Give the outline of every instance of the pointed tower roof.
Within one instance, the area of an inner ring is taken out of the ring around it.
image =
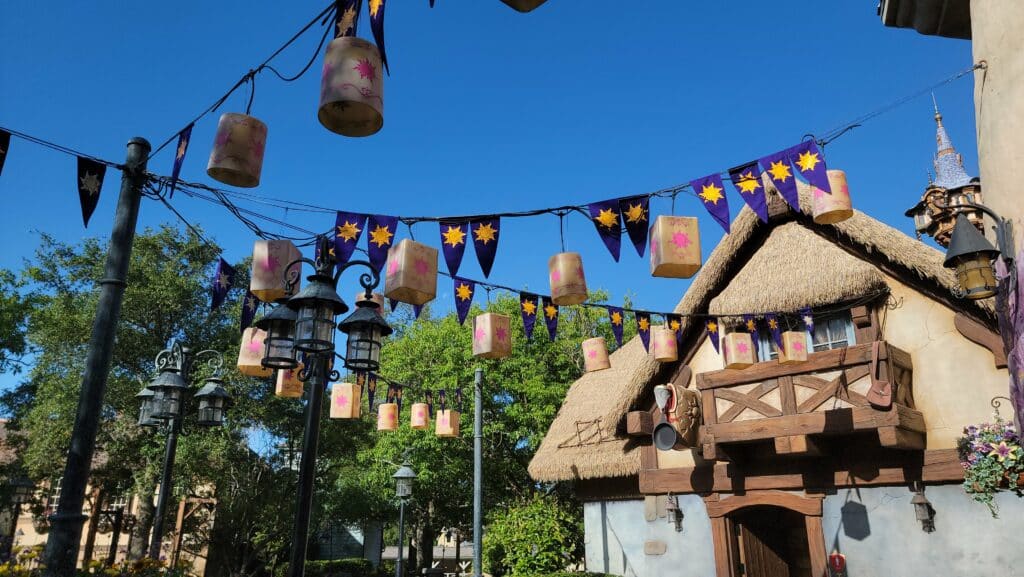
[[[937,130],[936,136],[937,146],[937,152],[934,163],[936,177],[932,185],[947,189],[956,189],[970,184],[971,179],[964,169],[961,156],[956,151],[942,122],[942,116],[939,111],[933,95],[933,100]]]

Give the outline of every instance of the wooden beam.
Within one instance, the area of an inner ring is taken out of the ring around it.
[[[778,437],[774,439],[776,453],[782,455],[820,456],[823,452],[814,439],[804,435],[793,435],[795,436]]]
[[[729,529],[731,521],[728,518],[722,517],[711,519],[712,538],[716,569],[716,577],[731,577],[733,564],[732,555],[730,554],[732,547],[731,538]]]
[[[921,450],[925,449],[926,443],[926,437],[925,433],[916,431],[909,431],[905,429],[893,426],[878,428],[878,434],[880,443],[883,447],[910,450]]]
[[[708,516],[713,518],[726,516],[733,512],[746,507],[765,505],[781,507],[806,515],[822,516],[822,495],[807,497],[782,491],[770,490],[768,491],[754,491],[741,495],[736,495],[716,501],[705,501]]]
[[[705,429],[707,434],[712,435],[717,443],[745,442],[769,439],[786,436],[816,434],[835,435],[864,430],[871,430],[887,426],[895,426],[914,431],[925,432],[923,416],[918,411],[894,404],[891,410],[880,411],[870,407],[854,407],[776,417],[707,425]]]
[[[827,568],[827,555],[822,524],[822,519],[820,514],[817,516],[809,516],[805,517],[805,522],[811,565],[811,575],[818,577],[826,577],[830,574]]]
[[[872,342],[849,347],[818,352],[809,354],[807,362],[782,365],[775,361],[768,361],[755,364],[745,369],[726,369],[701,373],[697,377],[697,387],[702,390],[726,387],[762,381],[779,377],[847,368],[870,363],[872,358]],[[888,360],[887,347],[879,347],[879,361]]]
[[[967,339],[990,351],[993,355],[996,368],[1007,368],[1007,359],[1004,351],[1002,338],[996,333],[962,313],[957,313],[954,318],[954,325],[958,332]]]
[[[626,425],[626,431],[628,436],[633,437],[650,437],[653,432],[653,419],[651,413],[647,411],[631,411],[627,414]]]

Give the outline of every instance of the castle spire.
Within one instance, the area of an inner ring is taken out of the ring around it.
[[[937,151],[934,163],[936,177],[933,185],[947,189],[953,189],[965,186],[970,183],[970,177],[964,169],[961,156],[957,152],[942,122],[942,116],[938,109],[934,94],[932,94],[933,103],[937,128],[936,136],[937,146]]]

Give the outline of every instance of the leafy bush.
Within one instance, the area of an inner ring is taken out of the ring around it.
[[[503,511],[490,523],[484,536],[483,553],[486,569],[496,577],[528,577],[554,575],[559,574],[579,560],[583,546],[582,516],[578,509],[552,496],[536,496]]]
[[[308,560],[305,564],[305,576],[310,577],[372,577],[377,574],[369,560],[358,558],[347,558],[335,560]],[[284,577],[287,573],[288,564],[282,564],[275,568],[275,577]]]

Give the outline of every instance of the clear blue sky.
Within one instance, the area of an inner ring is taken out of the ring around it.
[[[418,215],[489,213],[586,202],[656,190],[733,166],[798,142],[805,133],[820,133],[971,66],[970,42],[921,36],[914,31],[884,28],[875,13],[875,0],[800,3],[552,0],[531,14],[518,14],[496,0],[440,0],[432,11],[425,0],[391,0],[386,22],[391,75],[385,82],[385,128],[375,136],[355,140],[330,133],[316,122],[320,61],[298,82],[285,85],[268,72],[259,76],[253,114],[270,125],[262,183],[255,193],[361,212]],[[0,9],[0,124],[116,161],[123,160],[126,140],[138,134],[157,144],[174,133],[323,8],[327,2],[46,2],[9,0]],[[902,214],[922,193],[935,149],[931,101],[926,95],[877,118],[827,147],[828,166],[847,170],[855,207],[910,234],[913,227]],[[84,236],[109,234],[121,174],[111,170],[88,232],[81,227],[73,158],[15,139],[0,181],[4,209],[0,213],[0,266],[18,268],[38,243],[35,231],[47,231],[73,243]],[[648,264],[624,242],[621,263],[614,263],[588,221],[577,215],[568,223],[568,247],[583,254],[591,288],[609,288],[616,303],[629,292],[639,308],[670,311],[685,290],[688,281],[650,278]],[[559,248],[557,217],[505,221],[492,281],[547,293],[546,262]],[[223,248],[230,262],[249,254],[254,237],[222,209],[177,194],[174,204]],[[977,174],[971,77],[966,77],[935,92],[950,132],[972,175]],[[218,112],[243,111],[249,93],[243,89],[197,125],[182,177],[215,185],[205,170]],[[676,213],[700,216],[703,250],[710,253],[722,232],[693,197],[680,197]],[[274,63],[286,75],[297,71],[311,55],[320,34],[309,34]],[[334,218],[272,209],[267,214],[317,231],[329,228]],[[141,227],[175,220],[162,205],[145,200]],[[173,145],[153,159],[151,171],[170,173]],[[450,283],[442,277],[436,307],[447,311],[452,300]],[[416,237],[438,246],[436,225],[416,226]],[[466,254],[462,275],[483,278],[472,254]],[[654,201],[652,213],[668,213],[668,201]],[[742,201],[728,188],[734,216]],[[369,38],[367,17],[359,34]]]

